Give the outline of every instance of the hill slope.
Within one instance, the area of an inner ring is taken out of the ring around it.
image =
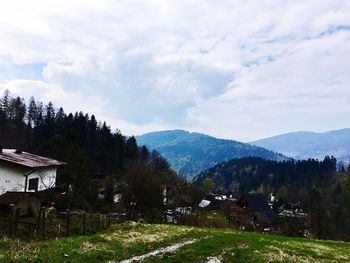
[[[0,240],[0,262],[57,262],[61,263],[68,262],[134,262],[130,259],[136,256],[143,257],[143,262],[272,262],[350,262],[350,244],[345,242],[326,241],[269,235],[264,235],[252,232],[243,232],[224,229],[198,228],[185,226],[145,224],[129,222],[113,226],[107,231],[90,236],[84,236],[37,242],[23,242],[16,240]]]
[[[135,137],[139,145],[146,145],[162,154],[170,163],[173,169],[186,177],[190,179],[197,174],[202,171],[213,166],[218,163],[232,159],[250,156],[255,156],[273,160],[280,160],[287,159],[281,155],[257,146],[254,146],[236,141],[230,140],[218,139],[204,134],[187,132],[182,130],[172,130],[170,131],[164,131],[148,133],[144,135]]]
[[[252,145],[256,145],[277,152],[279,152],[287,156],[298,159],[316,158],[323,159],[325,155],[332,155],[341,160],[348,161],[350,156],[350,128],[344,129],[321,133],[309,132],[297,132],[284,134],[251,142]]]
[[[207,177],[211,178],[215,184],[216,189],[230,190],[237,194],[242,194],[258,190],[266,193],[277,192],[282,188],[288,187],[288,200],[303,200],[313,185],[325,185],[326,182],[329,182],[336,170],[336,166],[335,159],[330,158],[326,158],[322,161],[311,160],[278,162],[270,160],[265,160],[258,157],[247,157],[239,159],[233,159],[229,161],[218,164],[202,172],[195,177],[195,182],[199,184]]]

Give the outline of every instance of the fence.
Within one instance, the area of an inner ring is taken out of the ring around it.
[[[5,235],[11,238],[33,239],[44,239],[75,235],[82,235],[91,234],[106,229],[112,224],[119,223],[125,221],[125,215],[116,213],[102,214],[97,214],[87,213],[83,211],[72,211],[68,209],[64,211],[58,211],[42,207],[40,210],[39,216],[35,217],[20,218],[16,217],[16,213],[13,208],[8,216],[9,217],[0,217],[0,235]]]

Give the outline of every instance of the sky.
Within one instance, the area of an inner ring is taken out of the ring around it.
[[[285,0],[281,1],[257,0],[238,1],[234,0],[143,0],[96,1],[84,0],[39,1],[34,0],[10,1],[0,0],[0,94],[8,89],[12,95],[23,97],[27,102],[31,95],[45,103],[52,101],[56,107],[63,107],[66,112],[82,111],[91,114],[127,135],[137,135],[152,131],[172,129],[181,129],[206,133],[221,138],[249,141],[288,132],[304,130],[313,131],[324,131],[350,127],[350,0]]]

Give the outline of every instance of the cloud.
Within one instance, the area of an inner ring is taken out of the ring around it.
[[[11,91],[15,95],[19,95],[25,98],[29,98],[33,96],[38,100],[48,103],[50,101],[54,101],[60,106],[64,107],[65,111],[68,112],[83,111],[92,114],[94,113],[102,117],[104,116],[101,114],[106,103],[103,98],[96,95],[94,96],[86,96],[82,95],[78,92],[68,91],[65,90],[61,87],[55,84],[49,84],[45,82],[41,81],[37,81],[29,80],[21,79],[23,80],[16,80],[0,84],[0,91],[3,92],[7,89]]]
[[[55,1],[14,1],[3,3],[0,12],[0,89],[8,88],[12,91],[27,98],[32,95],[43,100],[51,100],[58,106],[64,106],[67,111],[83,110],[97,115],[128,134],[135,134],[157,129],[182,128],[199,131],[226,138],[249,140],[282,132],[297,130],[325,130],[350,126],[347,118],[350,110],[347,105],[350,96],[348,67],[350,69],[350,5],[349,1],[259,1],[171,1],[156,0],[148,1]]]

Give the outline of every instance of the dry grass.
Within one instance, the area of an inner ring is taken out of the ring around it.
[[[147,229],[145,224],[132,222],[130,224],[133,229],[126,233],[124,229],[116,229],[111,233],[102,234],[101,237],[108,241],[117,240],[121,241],[121,242],[125,247],[129,247],[136,243],[140,242],[149,243],[158,242],[162,242],[166,240],[170,237],[176,238],[182,236],[186,235],[194,230],[194,227],[189,227],[179,226],[175,227],[170,225],[152,225],[152,229]]]
[[[145,263],[150,262],[154,263],[161,262],[249,262],[350,262],[350,244],[343,242],[322,241],[296,238],[291,238],[246,232],[242,232],[225,229],[203,228],[169,225],[145,224],[141,222],[129,222],[113,226],[107,231],[89,236],[72,237],[40,242],[28,242],[9,240],[0,240],[0,262],[82,262],[86,263],[93,262],[106,262],[111,260],[116,262],[139,255],[143,255],[158,249],[190,240],[197,240],[193,243],[188,243],[175,251],[155,256],[145,259]]]

